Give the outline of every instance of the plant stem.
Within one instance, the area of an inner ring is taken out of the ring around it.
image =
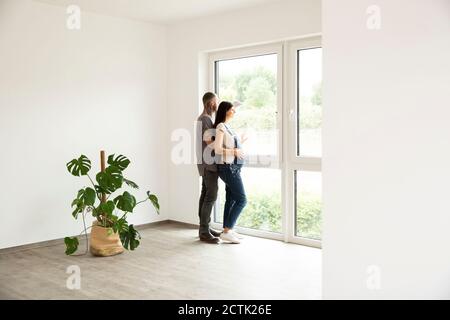
[[[103,227],[107,228],[106,227],[106,223],[107,221],[111,222],[112,225],[114,222],[114,221],[110,219],[105,216],[102,215],[102,219],[101,217],[103,223]]]
[[[121,218],[119,220],[123,219],[128,213],[129,212],[125,212]]]
[[[92,228],[92,226],[89,227],[82,231],[79,235],[80,237],[83,233],[87,233],[88,230]]]
[[[84,253],[80,254],[72,255],[75,256],[79,256],[86,255],[89,249],[88,245],[88,241],[87,230],[91,227],[87,228],[86,227],[85,218],[85,214],[88,213],[84,210],[82,213],[83,224],[84,228],[83,232],[81,232],[79,236],[84,232],[85,236],[86,245],[86,249]]]
[[[100,153],[101,162],[100,160],[101,167],[101,172],[105,172],[106,163],[105,162],[105,151],[101,150]],[[102,192],[101,203],[105,203],[106,201],[106,194]],[[106,227],[106,220],[104,220],[104,227]],[[106,218],[105,216],[104,218]]]
[[[86,250],[85,254],[87,253],[89,248],[88,247],[88,240],[87,231],[85,219],[85,213],[84,211],[82,215],[83,221],[84,229],[86,244]]]
[[[141,203],[145,202],[149,199],[147,197],[146,199],[141,201],[137,202],[135,206],[136,206]]]

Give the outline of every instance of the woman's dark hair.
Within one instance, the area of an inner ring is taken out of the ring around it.
[[[229,102],[225,101],[223,101],[219,104],[215,119],[214,128],[216,128],[218,124],[225,122],[227,113],[233,106],[233,104]]]

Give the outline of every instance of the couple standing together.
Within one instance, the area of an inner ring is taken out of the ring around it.
[[[241,144],[245,142],[245,138],[240,139],[230,127],[230,122],[234,117],[236,105],[226,101],[220,103],[216,94],[209,92],[203,95],[203,111],[197,120],[197,131],[198,135],[197,148],[198,170],[202,180],[202,186],[199,204],[199,217],[200,221],[199,234],[200,240],[209,243],[219,243],[220,240],[231,243],[240,243],[241,236],[233,229],[240,214],[247,203],[246,196],[240,172],[243,164],[244,155]],[[223,215],[223,231],[219,232],[210,228],[211,212],[217,197],[219,176],[226,186],[226,198]]]

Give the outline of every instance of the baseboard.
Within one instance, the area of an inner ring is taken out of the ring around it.
[[[199,224],[195,224],[191,223],[182,222],[174,220],[166,220],[168,223],[175,224],[182,226],[187,227],[194,229],[198,229],[199,228]]]
[[[64,238],[59,238],[61,239],[56,239],[23,245],[7,248],[0,249],[0,255],[5,254],[28,250],[37,248],[48,247],[58,245],[64,243]],[[135,226],[138,231],[153,227],[162,225],[167,224],[178,224],[183,225],[187,227],[192,225],[179,222],[171,220],[164,220],[138,225]],[[84,242],[84,235],[80,237],[80,244]]]
[[[157,226],[167,224],[171,222],[170,220],[160,220],[162,221],[158,221],[144,224],[139,225],[135,225],[135,227],[139,232],[139,230],[143,230],[148,228]]]

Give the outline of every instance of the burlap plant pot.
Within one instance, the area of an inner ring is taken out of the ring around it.
[[[90,241],[90,250],[91,254],[95,256],[99,256],[103,257],[116,255],[125,251],[122,244],[118,233],[114,233],[111,228],[105,228],[97,224],[97,221],[94,221],[91,232]]]

